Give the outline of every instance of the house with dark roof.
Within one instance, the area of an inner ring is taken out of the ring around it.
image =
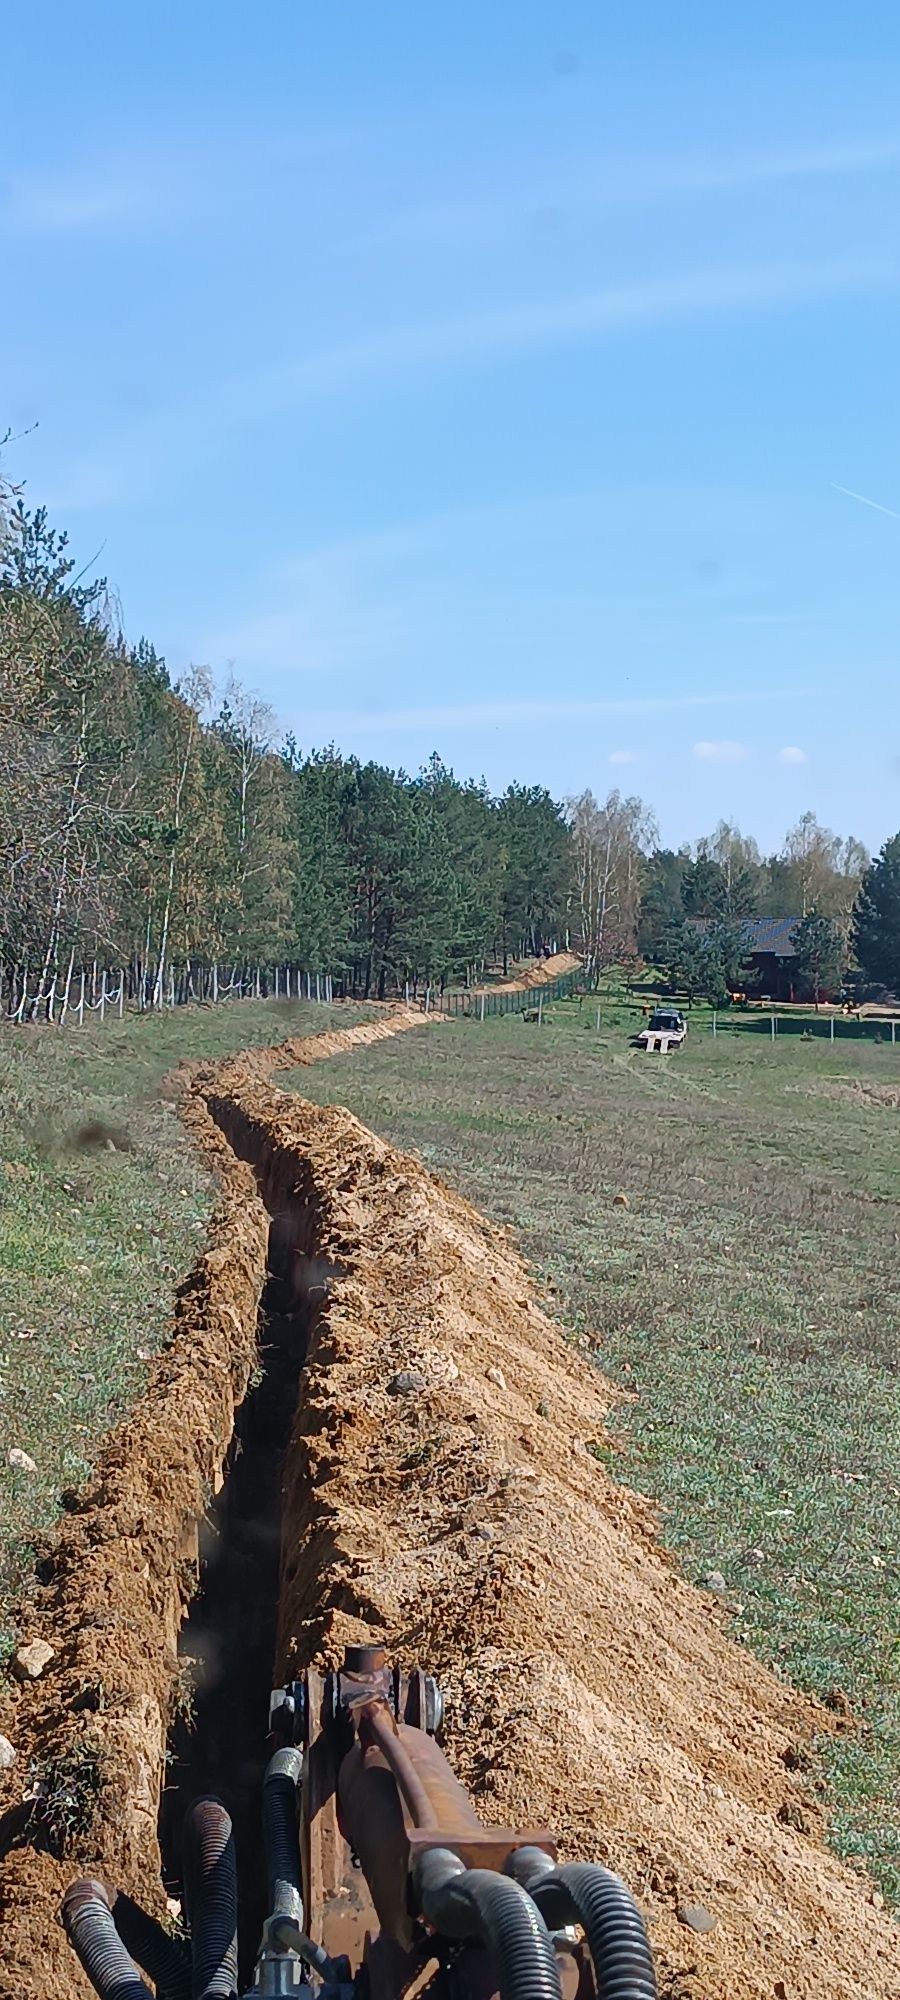
[[[796,976],[794,933],[800,921],[798,916],[772,917],[755,916],[733,921],[743,932],[746,942],[746,959],[748,988],[752,980],[752,990],[761,996],[783,1001],[792,1001],[800,996],[798,990],[801,983]],[[710,928],[711,919],[689,919],[698,930]]]
[[[792,1002],[796,996],[796,948],[793,935],[800,920],[797,916],[784,917],[751,917],[743,920],[741,927],[747,940],[747,962],[753,968],[755,988],[760,995]]]

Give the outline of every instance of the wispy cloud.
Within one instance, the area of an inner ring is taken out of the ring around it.
[[[745,761],[749,754],[747,746],[740,742],[732,740],[700,740],[693,745],[693,755],[702,762],[732,765]]]
[[[111,174],[80,180],[77,175],[14,177],[0,188],[0,221],[17,230],[40,232],[75,232],[132,218],[138,210],[146,206],[146,195],[137,181],[131,182],[120,174]]]
[[[607,760],[610,765],[621,766],[627,766],[632,765],[639,761],[637,752],[622,749],[610,752]]]
[[[834,482],[830,482],[833,490],[893,519],[900,520],[900,512],[884,505],[879,502],[844,487]]]
[[[524,700],[464,703],[389,709],[352,709],[305,712],[301,718],[305,740],[317,740],[330,733],[403,734],[432,729],[469,730],[562,723],[626,715],[637,717],[674,712],[775,703],[797,698],[810,690],[781,688],[776,690],[750,690],[725,693],[590,700]],[[723,757],[720,761],[737,761],[748,753],[741,744],[695,744],[696,755],[732,750],[739,756]]]
[[[518,171],[492,190],[478,188],[411,202],[374,219],[364,232],[368,241],[382,243],[448,240],[481,241],[494,236],[507,243],[515,230],[547,228],[596,213],[671,202],[678,197],[736,191],[797,181],[844,177],[894,169],[900,164],[900,140],[887,137],[873,140],[828,143],[818,147],[719,154],[622,154],[579,150],[548,161],[518,163]]]
[[[402,384],[413,372],[486,365],[509,356],[594,342],[630,328],[726,314],[772,310],[845,292],[868,293],[899,288],[900,269],[893,254],[874,252],[812,260],[722,267],[555,298],[382,327],[361,338],[312,349],[245,375],[226,378],[184,403],[158,411],[60,475],[54,506],[68,512],[105,507],[131,499],[144,481],[170,477],[173,450],[185,470],[193,440],[194,455],[222,447],[223,439],[237,430],[388,381]]]
[[[896,257],[875,252],[813,260],[755,264],[679,274],[542,302],[527,302],[384,328],[364,338],[303,355],[234,386],[234,396],[247,400],[257,416],[261,405],[272,409],[347,389],[368,378],[394,374],[410,368],[487,361],[507,354],[588,341],[626,328],[697,316],[772,308],[845,291],[895,289],[900,281]]]
[[[788,745],[778,751],[778,761],[786,765],[805,765],[808,761],[808,754],[798,746]]]
[[[822,623],[822,614],[809,612],[778,612],[774,613],[738,613],[722,614],[719,622],[724,624],[746,626],[769,626],[792,625],[803,626]]]

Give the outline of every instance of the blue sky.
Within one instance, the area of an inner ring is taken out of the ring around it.
[[[692,839],[727,815],[771,846],[805,807],[876,846],[900,824],[898,581],[900,574],[900,11],[891,0],[851,13],[829,0],[775,6],[546,4],[302,3],[46,4],[9,16],[0,89],[0,428],[39,426],[7,453],[7,466],[69,531],[81,560],[100,549],[130,636],[151,635],[177,675],[193,660],[259,688],[306,746],[326,740],[413,770],[436,747],[461,773],[546,782],[557,796],[617,783],[652,802],[667,840]]]

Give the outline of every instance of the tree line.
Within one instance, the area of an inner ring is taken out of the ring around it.
[[[459,780],[436,755],[416,775],[344,754],[334,746],[309,750],[281,733],[269,707],[232,679],[218,695],[207,671],[196,667],[175,682],[150,641],[128,644],[105,581],[79,576],[64,535],[16,495],[0,496],[0,966],[24,968],[35,1005],[84,963],[129,968],[132,990],[158,1004],[176,967],[296,964],[330,975],[338,991],[379,997],[403,987],[471,980],[484,968],[568,942],[583,953],[589,984],[612,962],[643,959],[700,988],[732,983],[740,961],[740,919],[752,914],[792,915],[803,925],[807,976],[822,984],[855,956],[866,977],[900,989],[900,834],[875,864],[857,840],[837,837],[807,813],[769,857],[732,824],[677,852],[661,846],[652,814],[640,799],[611,793],[556,802],[543,787],[513,784],[496,797],[483,781]]]
[[[29,992],[38,1000],[84,961],[131,967],[147,1001],[160,1001],[174,965],[296,963],[335,975],[345,991],[380,996],[402,984],[470,977],[485,961],[539,952],[559,936],[566,917],[570,842],[564,811],[542,788],[514,785],[495,799],[484,783],[460,782],[436,757],[415,777],[326,748],[306,751],[279,732],[271,709],[232,680],[217,698],[208,672],[195,668],[175,684],[151,643],[124,640],[105,582],[79,579],[65,538],[18,498],[7,511],[0,566],[0,963],[29,968]]]

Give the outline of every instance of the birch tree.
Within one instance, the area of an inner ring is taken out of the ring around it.
[[[638,797],[623,798],[615,788],[600,805],[589,789],[569,802],[569,823],[571,830],[585,972],[589,983],[595,984],[604,965],[635,952],[642,884],[647,852],[657,834],[653,816]]]

